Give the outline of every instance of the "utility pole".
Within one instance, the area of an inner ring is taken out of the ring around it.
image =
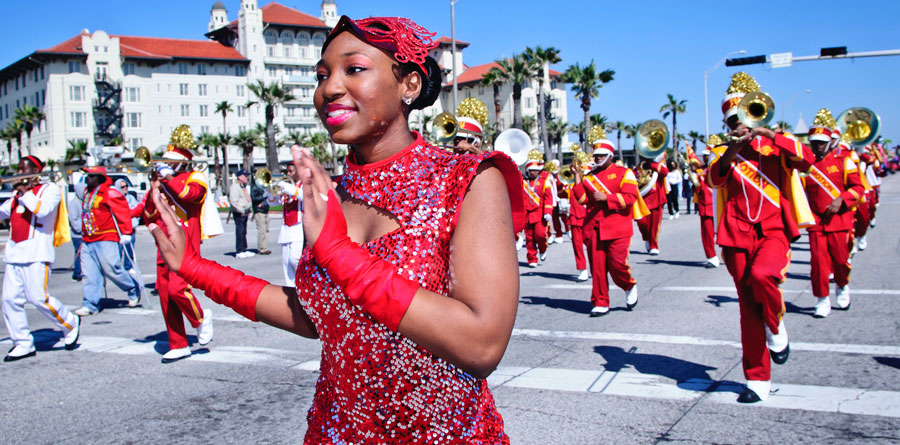
[[[451,50],[452,60],[453,80],[452,93],[453,91],[452,110],[449,112],[455,113],[457,108],[458,100],[457,69],[456,45],[455,34],[455,5],[459,0],[450,0],[451,10]]]

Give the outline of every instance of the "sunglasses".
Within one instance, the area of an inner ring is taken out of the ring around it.
[[[466,141],[470,144],[474,144],[477,140],[477,138],[472,136],[468,136],[470,137],[458,137],[454,139],[454,143],[457,144],[462,141]]]

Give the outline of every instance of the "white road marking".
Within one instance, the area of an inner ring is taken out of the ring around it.
[[[492,388],[502,387],[589,393],[690,402],[708,394],[706,400],[713,403],[736,404],[736,396],[742,389],[740,384],[733,382],[718,382],[707,379],[693,379],[678,383],[658,375],[585,369],[539,368],[506,366],[497,369],[487,380]],[[760,403],[757,407],[836,413],[857,414],[900,418],[900,392],[893,391],[775,383],[773,387],[774,392],[766,402]],[[301,354],[295,351],[267,348],[214,345],[198,350],[188,359],[180,363],[203,362],[256,365],[293,369],[302,372],[318,372],[319,360],[300,360]],[[113,337],[81,337],[79,351],[133,355],[162,356],[155,348],[157,342]],[[7,346],[12,342],[7,338],[0,341],[0,345]]]
[[[736,293],[736,289],[732,286],[668,286],[655,288],[656,291],[691,292],[721,292]],[[870,289],[855,289],[851,287],[851,295],[900,295],[900,290]],[[588,284],[555,284],[543,286],[543,288],[554,289],[571,289],[588,290],[592,289],[592,285]],[[783,289],[782,292],[790,294],[797,294],[807,292],[807,290],[799,290]],[[614,290],[619,288],[610,288]]]
[[[700,346],[723,346],[741,348],[741,343],[737,341],[707,339],[698,337],[633,333],[593,332],[589,331],[560,331],[529,329],[513,329],[512,336],[545,337],[566,339],[643,342]],[[790,342],[791,349],[795,351],[804,351],[877,355],[900,356],[900,347],[883,345],[849,344]]]

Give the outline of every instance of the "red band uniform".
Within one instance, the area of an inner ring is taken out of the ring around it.
[[[657,178],[649,191],[643,198],[651,214],[636,221],[647,248],[648,252],[658,253],[659,249],[659,234],[662,222],[663,208],[667,202],[666,183],[666,178],[669,172],[664,161],[665,160],[651,163],[651,171],[657,173]]]
[[[704,253],[707,260],[707,267],[718,267],[719,261],[715,247],[715,223],[714,197],[707,179],[708,168],[702,168],[697,170],[697,178],[699,185],[694,188],[694,195],[697,208],[700,216],[701,234],[701,240]],[[716,135],[711,135],[709,147],[712,148],[720,144],[722,140]],[[703,154],[707,156],[710,152],[707,149]]]
[[[527,261],[530,266],[535,267],[538,261],[538,253],[542,256],[546,253],[547,245],[548,228],[546,224],[552,215],[553,203],[552,189],[548,181],[547,173],[543,171],[543,162],[532,160],[526,164],[526,169],[532,172],[541,172],[533,179],[525,179],[523,186],[523,197],[527,214],[526,215],[525,235],[527,252]]]

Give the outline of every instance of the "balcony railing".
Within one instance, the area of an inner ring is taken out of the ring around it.
[[[318,116],[314,115],[306,116],[297,115],[293,116],[289,116],[285,115],[283,118],[285,124],[315,124],[318,120]]]
[[[282,75],[282,82],[285,84],[314,84],[317,82],[315,76],[309,75]]]

